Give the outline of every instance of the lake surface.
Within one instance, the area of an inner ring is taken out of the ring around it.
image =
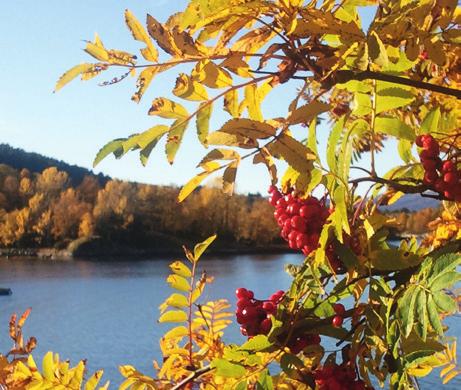
[[[169,271],[168,264],[172,261],[158,259],[147,261],[42,261],[33,259],[29,260],[0,260],[0,287],[11,287],[14,295],[0,298],[0,351],[4,353],[9,350],[11,343],[8,337],[8,321],[11,314],[15,312],[19,315],[28,307],[32,307],[32,312],[25,326],[25,336],[35,336],[38,340],[38,346],[34,353],[37,363],[48,350],[59,353],[62,358],[70,359],[73,364],[83,358],[88,359],[89,370],[104,369],[104,378],[111,380],[112,385],[119,384],[121,380],[117,367],[122,364],[130,364],[148,375],[154,375],[152,361],[160,357],[158,338],[171,326],[157,323],[159,305],[171,292],[165,281]],[[237,287],[251,288],[257,297],[265,298],[275,291],[289,287],[291,278],[283,270],[285,264],[300,263],[303,257],[295,254],[275,255],[247,255],[205,258],[198,264],[216,279],[214,283],[208,286],[203,296],[203,301],[224,298],[235,304],[234,292]],[[427,379],[421,381],[421,388],[461,389],[461,381],[459,377],[442,387],[437,371]],[[242,342],[245,338],[239,334],[238,327],[233,324],[227,331],[226,340],[230,342]],[[449,319],[450,335],[461,335],[461,325],[458,318]]]

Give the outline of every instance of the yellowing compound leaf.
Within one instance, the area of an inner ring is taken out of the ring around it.
[[[142,49],[141,52],[144,58],[149,61],[155,62],[158,58],[158,53],[151,40],[147,32],[135,16],[127,9],[125,12],[125,21],[135,40],[142,42],[146,44],[146,48]]]

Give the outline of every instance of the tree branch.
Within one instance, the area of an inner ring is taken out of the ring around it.
[[[173,390],[179,390],[183,388],[183,386],[184,386],[191,382],[195,379],[208,372],[214,369],[210,366],[206,366],[194,371],[187,377],[170,389]]]
[[[331,76],[333,77],[326,80],[327,84],[345,83],[351,80],[355,80],[362,81],[368,79],[380,80],[393,83],[405,85],[440,93],[447,95],[456,97],[457,99],[461,99],[461,90],[446,87],[429,83],[397,76],[382,73],[371,71],[356,72],[349,70],[339,70]]]

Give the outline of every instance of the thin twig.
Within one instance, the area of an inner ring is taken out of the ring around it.
[[[187,377],[170,389],[173,390],[179,390],[197,378],[214,369],[210,366],[206,366],[204,367],[194,371]]]

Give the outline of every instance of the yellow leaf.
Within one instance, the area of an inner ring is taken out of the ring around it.
[[[385,67],[388,65],[389,61],[386,49],[383,43],[375,31],[372,31],[369,36],[367,44],[368,44],[368,50],[371,60],[381,67]]]
[[[169,265],[170,269],[176,274],[186,278],[192,277],[192,273],[188,266],[182,262],[178,260]]]
[[[240,155],[235,151],[230,149],[226,149],[218,148],[212,150],[203,158],[199,164],[199,166],[201,166],[211,161],[220,160],[233,160],[240,159]]]
[[[253,164],[264,163],[266,166],[270,175],[271,179],[271,184],[274,185],[277,183],[277,168],[272,157],[266,148],[262,148],[260,152],[259,152],[255,155],[253,160]]]
[[[446,55],[446,51],[443,44],[436,35],[431,38],[429,37],[424,40],[424,45],[430,60],[438,65],[443,66],[446,62],[447,59]]]
[[[455,370],[453,371],[452,371],[448,374],[445,377],[442,382],[444,384],[448,383],[451,379],[455,378],[456,376],[460,374],[460,371]]]
[[[248,64],[243,59],[241,55],[237,56],[238,55],[229,55],[220,65],[220,67],[223,67],[234,73],[239,76],[248,78],[252,76],[251,72],[248,70],[250,69]]]
[[[190,291],[191,288],[188,281],[183,277],[176,275],[172,274],[167,277],[167,282],[170,286],[172,288],[177,289],[175,290],[186,291],[184,292]]]
[[[56,368],[54,360],[53,354],[50,350],[49,352],[47,352],[43,358],[42,365],[42,369],[44,377],[48,380],[51,381],[55,379],[55,368]]]
[[[137,371],[134,366],[128,365],[122,365],[124,366],[119,366],[119,370],[122,376],[126,378],[128,378],[134,374],[138,372]]]
[[[452,363],[442,369],[440,373],[440,377],[442,378],[446,375],[452,370],[456,368],[456,364],[454,364]]]
[[[257,84],[249,84],[244,89],[244,101],[241,103],[247,108],[249,117],[254,120],[261,122],[263,120],[263,116],[261,110],[261,100],[258,94]]]
[[[207,169],[203,172],[197,175],[182,187],[179,193],[178,197],[178,201],[181,202],[185,199],[199,186],[201,182],[205,179],[213,172],[220,168],[219,163],[215,162],[209,162],[207,165]]]
[[[165,150],[169,164],[173,164],[175,156],[178,150],[183,138],[186,129],[188,125],[189,121],[186,121],[179,119],[174,122],[169,131],[167,141],[165,145]]]
[[[234,89],[228,92],[224,95],[224,110],[228,112],[232,117],[236,118],[240,117],[241,113],[239,109],[238,96],[238,91]]]
[[[239,163],[239,161],[233,161],[225,170],[223,176],[223,191],[225,194],[232,195],[234,188],[237,170]]]
[[[97,34],[95,34],[95,41],[94,43],[90,42],[87,42],[87,44],[84,50],[90,55],[100,61],[107,62],[109,62],[110,56],[108,52],[104,47]]]
[[[83,63],[85,64],[80,64],[73,67],[62,75],[57,82],[55,87],[54,92],[56,92],[62,88],[65,85],[74,79],[78,76],[81,75],[90,70],[94,67],[94,65],[89,63]]]
[[[257,147],[257,142],[250,138],[240,135],[235,135],[220,131],[216,131],[208,135],[207,140],[208,144],[215,145],[231,146],[235,146],[240,147],[245,149],[249,149]]]
[[[173,94],[184,99],[194,101],[202,101],[208,99],[208,95],[206,89],[199,83],[195,81],[189,76],[185,74],[180,74],[176,80],[175,88],[172,90]]]
[[[424,377],[431,373],[432,371],[432,367],[428,366],[415,366],[417,367],[412,367],[407,370],[408,374],[417,377]]]
[[[148,14],[147,17],[147,28],[150,35],[165,52],[173,56],[180,56],[182,53],[176,46],[172,35],[170,31],[153,17]]]
[[[189,33],[185,31],[179,31],[179,28],[175,25],[171,31],[171,35],[174,42],[176,48],[181,52],[183,56],[187,57],[188,56],[199,56],[204,49],[202,45],[197,45]]]
[[[97,371],[88,379],[88,380],[85,385],[84,390],[94,390],[98,384],[103,374],[103,371],[101,370]]]
[[[165,333],[163,337],[165,339],[174,339],[181,338],[187,335],[188,335],[189,332],[187,328],[183,326],[178,326]]]
[[[165,98],[157,98],[153,100],[152,105],[149,111],[148,115],[155,115],[159,116],[163,118],[174,119],[186,119],[189,115],[187,111],[181,104],[177,103]]]
[[[133,36],[137,40],[145,43],[147,47],[141,50],[141,52],[144,58],[149,61],[156,62],[158,58],[158,53],[144,28],[141,24],[131,12],[127,9],[125,12],[125,21]]]
[[[275,135],[276,133],[276,128],[267,123],[255,120],[243,118],[236,118],[230,120],[223,125],[219,131],[225,133],[246,137],[253,139],[265,139]]]
[[[289,115],[288,120],[289,124],[294,125],[292,124],[307,123],[312,120],[317,117],[320,113],[328,111],[330,109],[330,105],[318,101],[314,101],[310,103],[300,107],[296,109]]]
[[[188,306],[188,301],[186,297],[184,295],[176,293],[173,293],[173,294],[169,296],[161,306],[160,309],[161,311],[165,311],[168,306],[179,308],[186,307]]]
[[[194,260],[197,261],[198,261],[201,256],[204,252],[211,244],[216,239],[217,235],[212,235],[202,242],[195,245],[194,250]]]
[[[186,322],[187,320],[187,315],[184,311],[180,310],[173,310],[165,313],[161,315],[158,321],[158,322],[162,323],[167,322]]]
[[[232,78],[230,74],[225,70],[221,68],[211,61],[205,60],[197,63],[197,64],[192,73],[193,79],[211,88],[222,88],[227,87],[232,85]]]
[[[212,104],[207,102],[203,102],[205,103],[201,103],[199,110],[196,117],[196,121],[197,133],[199,141],[205,146],[207,146],[207,138],[209,133],[209,129],[210,119],[212,111]]]

